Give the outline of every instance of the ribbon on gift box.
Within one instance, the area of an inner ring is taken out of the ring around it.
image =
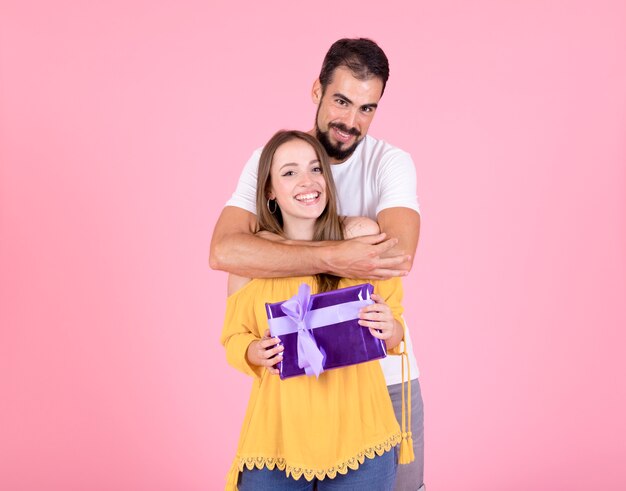
[[[278,336],[297,332],[298,364],[299,368],[304,369],[306,374],[319,376],[324,370],[325,355],[316,343],[312,333],[313,329],[338,323],[357,318],[360,309],[375,302],[371,299],[367,290],[365,300],[359,292],[359,300],[320,308],[311,311],[310,288],[308,284],[304,283],[300,285],[297,295],[282,303],[281,309],[287,316],[267,319],[273,336]]]

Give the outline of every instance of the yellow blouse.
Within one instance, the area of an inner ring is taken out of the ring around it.
[[[401,432],[393,410],[380,364],[376,361],[325,371],[318,378],[304,375],[282,380],[276,375],[272,375],[263,368],[250,365],[246,358],[246,351],[251,342],[260,338],[268,327],[265,304],[283,301],[295,295],[301,282],[307,282],[314,293],[317,289],[314,277],[254,279],[228,298],[226,314],[221,340],[226,349],[228,363],[255,378],[240,436],[236,457],[228,477],[227,490],[236,490],[238,475],[245,468],[277,468],[298,480],[302,475],[309,481],[313,479],[334,478],[337,473],[344,474],[350,469],[357,469],[364,460],[382,454],[401,442]],[[390,307],[395,318],[403,325],[402,312],[402,282],[396,278],[384,281],[373,281],[374,292],[381,296]],[[338,288],[359,284],[364,281],[342,279]]]

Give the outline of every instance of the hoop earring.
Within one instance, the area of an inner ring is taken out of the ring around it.
[[[268,198],[267,203],[267,207],[270,214],[274,214],[276,211],[278,207],[278,205],[275,199],[272,200]],[[270,202],[274,202],[272,203],[274,204],[273,211],[270,206]]]

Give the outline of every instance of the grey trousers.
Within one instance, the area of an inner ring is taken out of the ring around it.
[[[415,460],[410,464],[402,465],[398,465],[398,469],[394,491],[425,491],[424,480],[424,419],[423,402],[418,378],[411,380],[411,427]],[[388,390],[390,395],[397,420],[401,425],[401,418],[402,384],[388,385]]]

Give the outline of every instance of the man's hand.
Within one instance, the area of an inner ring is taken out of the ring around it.
[[[247,361],[252,365],[264,367],[268,370],[270,374],[277,374],[280,372],[275,367],[276,364],[281,361],[283,357],[282,352],[285,348],[280,344],[280,339],[270,337],[270,331],[266,330],[262,339],[251,342],[246,353]]]
[[[377,235],[365,236],[343,241],[339,241],[333,245],[327,246],[324,260],[329,272],[338,276],[348,278],[386,279],[398,276],[406,276],[409,270],[411,257],[401,253],[388,253],[391,249],[397,245],[398,240],[394,238],[387,239],[386,234],[382,233]]]

